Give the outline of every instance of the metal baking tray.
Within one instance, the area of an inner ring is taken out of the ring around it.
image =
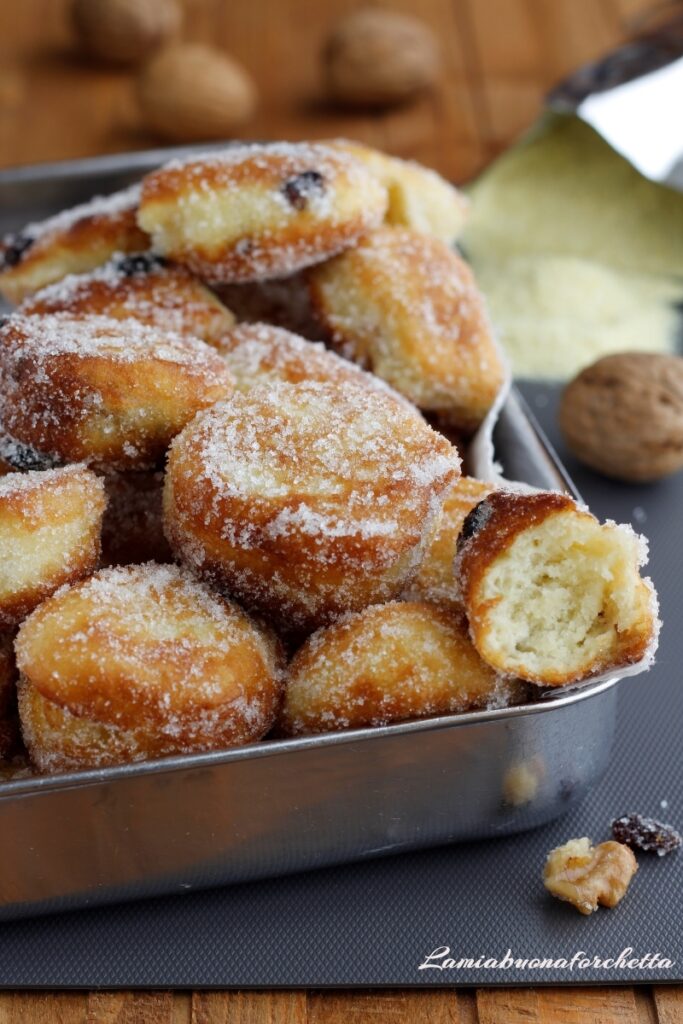
[[[617,676],[568,691],[555,691],[530,704],[299,739],[265,741],[237,749],[106,769],[15,780],[0,785],[0,919],[227,884],[440,844],[505,835],[538,826],[569,810],[602,775],[608,764],[615,726]],[[0,172],[0,233],[95,195],[122,187],[179,150],[164,150],[11,170]],[[508,477],[542,487],[573,491],[572,484],[518,394],[512,389],[494,431],[494,449]]]

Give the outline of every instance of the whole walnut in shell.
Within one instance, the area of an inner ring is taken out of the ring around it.
[[[345,103],[360,106],[387,105],[406,101],[433,84],[439,72],[440,64],[438,43],[432,30],[417,18],[384,9],[369,8],[356,11],[341,19],[332,30],[323,54],[323,65],[328,92],[333,99]]]
[[[72,11],[73,24],[82,47],[94,57],[122,64],[138,64],[179,32],[182,20],[182,10],[177,0],[74,0]]]
[[[644,482],[659,479],[683,468],[683,358],[671,355],[628,352],[604,357],[582,371],[565,389],[559,411],[560,426],[568,446],[581,461],[604,475],[625,481]]]
[[[174,141],[187,142],[226,138],[254,112],[257,97],[256,88],[246,71],[226,54],[209,46],[192,43],[179,43],[160,51],[142,70],[137,85],[139,105],[146,125],[154,133]]]

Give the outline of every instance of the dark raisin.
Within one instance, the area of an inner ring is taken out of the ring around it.
[[[458,539],[459,544],[471,538],[483,528],[489,520],[491,513],[491,508],[486,498],[480,502],[469,512],[464,521]]]
[[[681,835],[670,825],[636,814],[628,814],[612,821],[612,835],[615,840],[632,848],[655,853],[662,856],[678,848],[683,841]]]
[[[166,261],[162,257],[150,252],[144,252],[142,253],[134,253],[122,255],[115,258],[114,263],[117,270],[125,276],[130,277],[146,274],[164,267]]]
[[[13,235],[9,235],[4,239],[2,251],[0,253],[0,266],[8,268],[16,266],[21,260],[25,252],[30,248],[33,243],[34,239],[26,234],[18,233]]]
[[[18,471],[45,470],[53,468],[60,463],[53,457],[31,447],[6,436],[0,435],[0,458]]]
[[[282,191],[292,206],[299,211],[305,209],[311,199],[324,193],[325,189],[325,180],[322,174],[313,170],[307,170],[287,180],[282,187]]]

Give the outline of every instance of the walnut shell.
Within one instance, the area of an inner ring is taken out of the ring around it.
[[[242,67],[225,54],[213,48],[199,44],[178,44],[162,51],[143,70],[138,81],[138,98],[143,117],[148,128],[159,135],[174,141],[201,141],[224,138],[251,116],[256,104],[256,89],[250,78]]]
[[[387,10],[367,8],[355,12],[341,19],[332,30],[323,54],[323,63],[328,93],[335,100],[354,105],[387,105],[406,101],[434,83],[440,68],[439,48],[435,35],[429,27],[414,17]]]
[[[568,446],[578,459],[604,475],[625,481],[644,482],[659,479],[683,468],[683,358],[672,355],[626,352],[604,357],[582,371],[565,389],[559,411],[560,426]]]
[[[177,0],[75,0],[72,9],[72,21],[82,47],[93,56],[109,61],[128,64],[141,62],[172,37],[178,33],[182,20],[182,12]]]

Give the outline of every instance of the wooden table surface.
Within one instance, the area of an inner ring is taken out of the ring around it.
[[[186,0],[186,38],[222,45],[248,68],[259,85],[261,106],[243,135],[256,138],[307,138],[343,134],[360,138],[401,155],[417,158],[459,182],[472,177],[536,117],[547,89],[561,76],[627,37],[659,3],[646,0],[419,0],[391,0],[386,6],[418,13],[438,30],[445,62],[438,90],[409,107],[378,116],[342,113],[326,108],[320,92],[318,53],[327,28],[337,15],[359,5],[350,0]],[[683,987],[505,989],[429,991],[221,993],[0,993],[0,1024],[223,1024],[352,1024],[374,1020],[389,1024],[653,1024],[683,1023]],[[79,59],[70,40],[66,0],[1,0],[0,5],[0,162],[2,166],[150,147],[157,142],[141,126],[136,113],[132,75]]]

